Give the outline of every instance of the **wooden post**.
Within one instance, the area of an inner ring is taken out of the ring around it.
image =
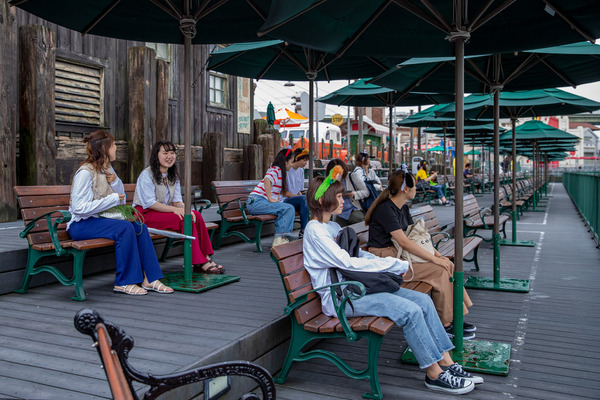
[[[264,175],[263,166],[263,157],[262,146],[254,144],[250,145],[244,146],[243,155],[243,180],[258,180],[262,179]]]
[[[258,136],[264,133],[267,129],[267,121],[262,119],[256,119],[253,121],[254,131],[254,138],[256,144],[257,142]]]
[[[129,47],[128,54],[129,113],[129,130],[130,135],[128,139],[129,155],[129,182],[135,182],[149,160],[150,152],[156,138],[157,82],[155,51],[145,46]]]
[[[275,129],[266,129],[264,133],[272,135],[273,139],[273,158],[281,149],[281,137],[279,131]]]
[[[156,61],[157,76],[156,91],[156,141],[165,140],[171,140],[168,136],[168,129],[169,123],[168,119],[169,101],[169,65],[166,60],[158,59]]]
[[[17,39],[15,8],[9,6],[7,1],[1,1],[0,6],[0,60],[0,181],[0,222],[16,221],[17,215],[17,203],[12,189],[16,184],[16,143],[17,87],[15,79],[18,75],[18,65],[16,45]]]
[[[56,166],[55,121],[55,57],[56,49],[54,32],[41,25],[28,25],[20,28],[19,33],[19,114],[20,138],[20,185],[56,185]]]
[[[257,144],[262,146],[263,157],[262,168],[265,173],[271,164],[274,160],[275,156],[274,150],[273,135],[269,134],[265,134],[257,136]]]
[[[215,194],[210,188],[211,182],[216,181],[223,180],[224,176],[225,154],[224,150],[225,148],[226,138],[224,132],[208,132],[203,135],[202,142],[202,179],[203,197],[213,202],[216,200]]]

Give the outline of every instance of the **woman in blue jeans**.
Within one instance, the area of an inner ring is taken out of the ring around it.
[[[246,208],[250,214],[272,214],[277,216],[275,223],[275,237],[272,246],[275,246],[289,242],[292,235],[293,226],[295,214],[295,209],[293,205],[282,202],[282,196],[287,190],[286,173],[291,168],[293,160],[293,153],[291,149],[282,149],[277,155],[264,177],[251,193],[246,204]]]
[[[448,352],[454,348],[439,318],[431,298],[425,294],[402,288],[392,293],[383,292],[366,295],[352,302],[354,310],[347,306],[347,316],[373,316],[387,317],[403,328],[404,336],[414,354],[421,368],[426,370],[425,386],[430,389],[457,394],[467,393],[474,389],[474,384],[483,382],[482,378],[464,371],[460,365],[453,362]],[[313,286],[317,288],[331,284],[329,268],[334,267],[339,269],[358,270],[365,272],[388,272],[404,275],[409,265],[406,261],[391,257],[381,258],[361,250],[358,257],[352,257],[338,245],[335,239],[341,229],[337,223],[330,221],[331,216],[341,213],[343,206],[343,186],[339,181],[328,182],[332,177],[316,177],[309,186],[307,193],[307,201],[312,218],[305,230],[303,248],[305,269],[309,272]],[[330,289],[319,290],[323,313],[329,316],[336,316]],[[340,281],[342,277],[338,274]]]
[[[84,140],[88,157],[77,171],[73,179],[69,211],[72,216],[67,225],[67,231],[74,240],[84,240],[98,238],[106,238],[115,241],[116,273],[113,291],[129,295],[145,295],[149,291],[161,293],[172,293],[173,289],[160,282],[162,275],[152,241],[145,225],[124,220],[101,218],[99,214],[115,206],[125,204],[125,193],[123,184],[116,174],[110,163],[116,160],[116,147],[113,136],[105,131],[99,130],[91,133]]]

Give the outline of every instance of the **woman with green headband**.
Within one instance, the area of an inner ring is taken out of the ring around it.
[[[453,362],[448,352],[454,348],[445,331],[430,297],[422,293],[403,288],[393,293],[384,292],[368,294],[352,302],[353,308],[347,307],[346,315],[350,317],[369,316],[387,317],[403,328],[404,336],[415,356],[421,368],[426,370],[425,384],[428,389],[457,394],[468,393],[474,389],[474,384],[483,382],[483,378],[474,376],[464,371],[460,365]],[[342,212],[344,202],[343,195],[344,186],[335,178],[341,171],[335,166],[327,177],[317,177],[312,180],[307,191],[307,200],[312,219],[307,225],[303,241],[304,266],[310,275],[313,287],[318,288],[331,284],[329,268],[357,270],[364,272],[389,272],[403,275],[408,269],[408,262],[391,257],[381,258],[361,250],[358,257],[353,257],[338,245],[336,240],[341,228],[336,222],[331,221],[331,217]],[[321,298],[322,312],[326,315],[334,317],[336,314],[329,288],[317,291]],[[344,280],[338,272],[338,280]]]

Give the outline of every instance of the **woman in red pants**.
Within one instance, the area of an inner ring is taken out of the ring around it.
[[[152,149],[150,159],[150,166],[143,170],[137,180],[136,188],[134,196],[133,205],[143,215],[145,224],[150,227],[158,229],[184,232],[184,205],[181,194],[181,186],[176,164],[176,149],[173,143],[163,140],[156,143]],[[195,270],[210,274],[223,274],[225,269],[210,258],[214,253],[205,223],[200,213],[192,209],[192,214],[194,222],[193,227],[192,262]]]

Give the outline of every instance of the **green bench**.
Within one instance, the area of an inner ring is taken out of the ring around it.
[[[76,295],[70,299],[83,302],[86,298],[83,286],[83,267],[86,254],[89,250],[114,246],[114,241],[104,238],[76,241],[72,239],[66,230],[66,224],[71,220],[71,215],[68,211],[70,200],[70,193],[71,187],[67,185],[56,185],[54,186],[15,186],[13,189],[19,205],[25,228],[19,235],[28,240],[28,253],[27,262],[21,286],[16,293],[27,293],[32,277],[43,272],[47,272],[54,276],[60,283],[66,286],[74,286]],[[62,256],[73,257],[72,277],[68,278],[55,265],[37,265],[44,259],[53,256]],[[169,249],[178,243],[169,237],[160,259],[166,259]],[[125,190],[128,199],[132,200],[136,184],[125,184]],[[207,223],[207,229],[214,230],[218,225],[211,223]],[[164,236],[151,234],[152,240],[165,238]]]
[[[354,296],[350,293],[340,301],[334,301],[338,318],[326,316],[322,313],[321,300],[316,290],[328,288],[332,291],[332,298],[336,299],[335,289],[340,283],[321,288],[313,288],[309,274],[303,266],[303,240],[297,240],[271,248],[271,257],[277,266],[281,277],[288,304],[283,312],[291,317],[291,338],[285,361],[281,370],[275,381],[281,384],[285,383],[293,363],[297,361],[305,361],[315,358],[328,360],[340,369],[344,374],[353,379],[368,379],[371,391],[362,396],[371,399],[383,399],[378,374],[378,362],[379,352],[383,338],[394,326],[393,321],[383,317],[371,316],[347,318],[345,314],[345,304],[349,297]],[[363,369],[357,370],[335,353],[318,349],[302,350],[313,340],[343,338],[350,343],[365,338],[368,343],[367,366]],[[428,294],[432,289],[431,285],[421,282],[408,282],[402,286]],[[369,230],[361,223],[352,226],[356,231],[362,243]],[[364,287],[359,282],[358,287]]]

